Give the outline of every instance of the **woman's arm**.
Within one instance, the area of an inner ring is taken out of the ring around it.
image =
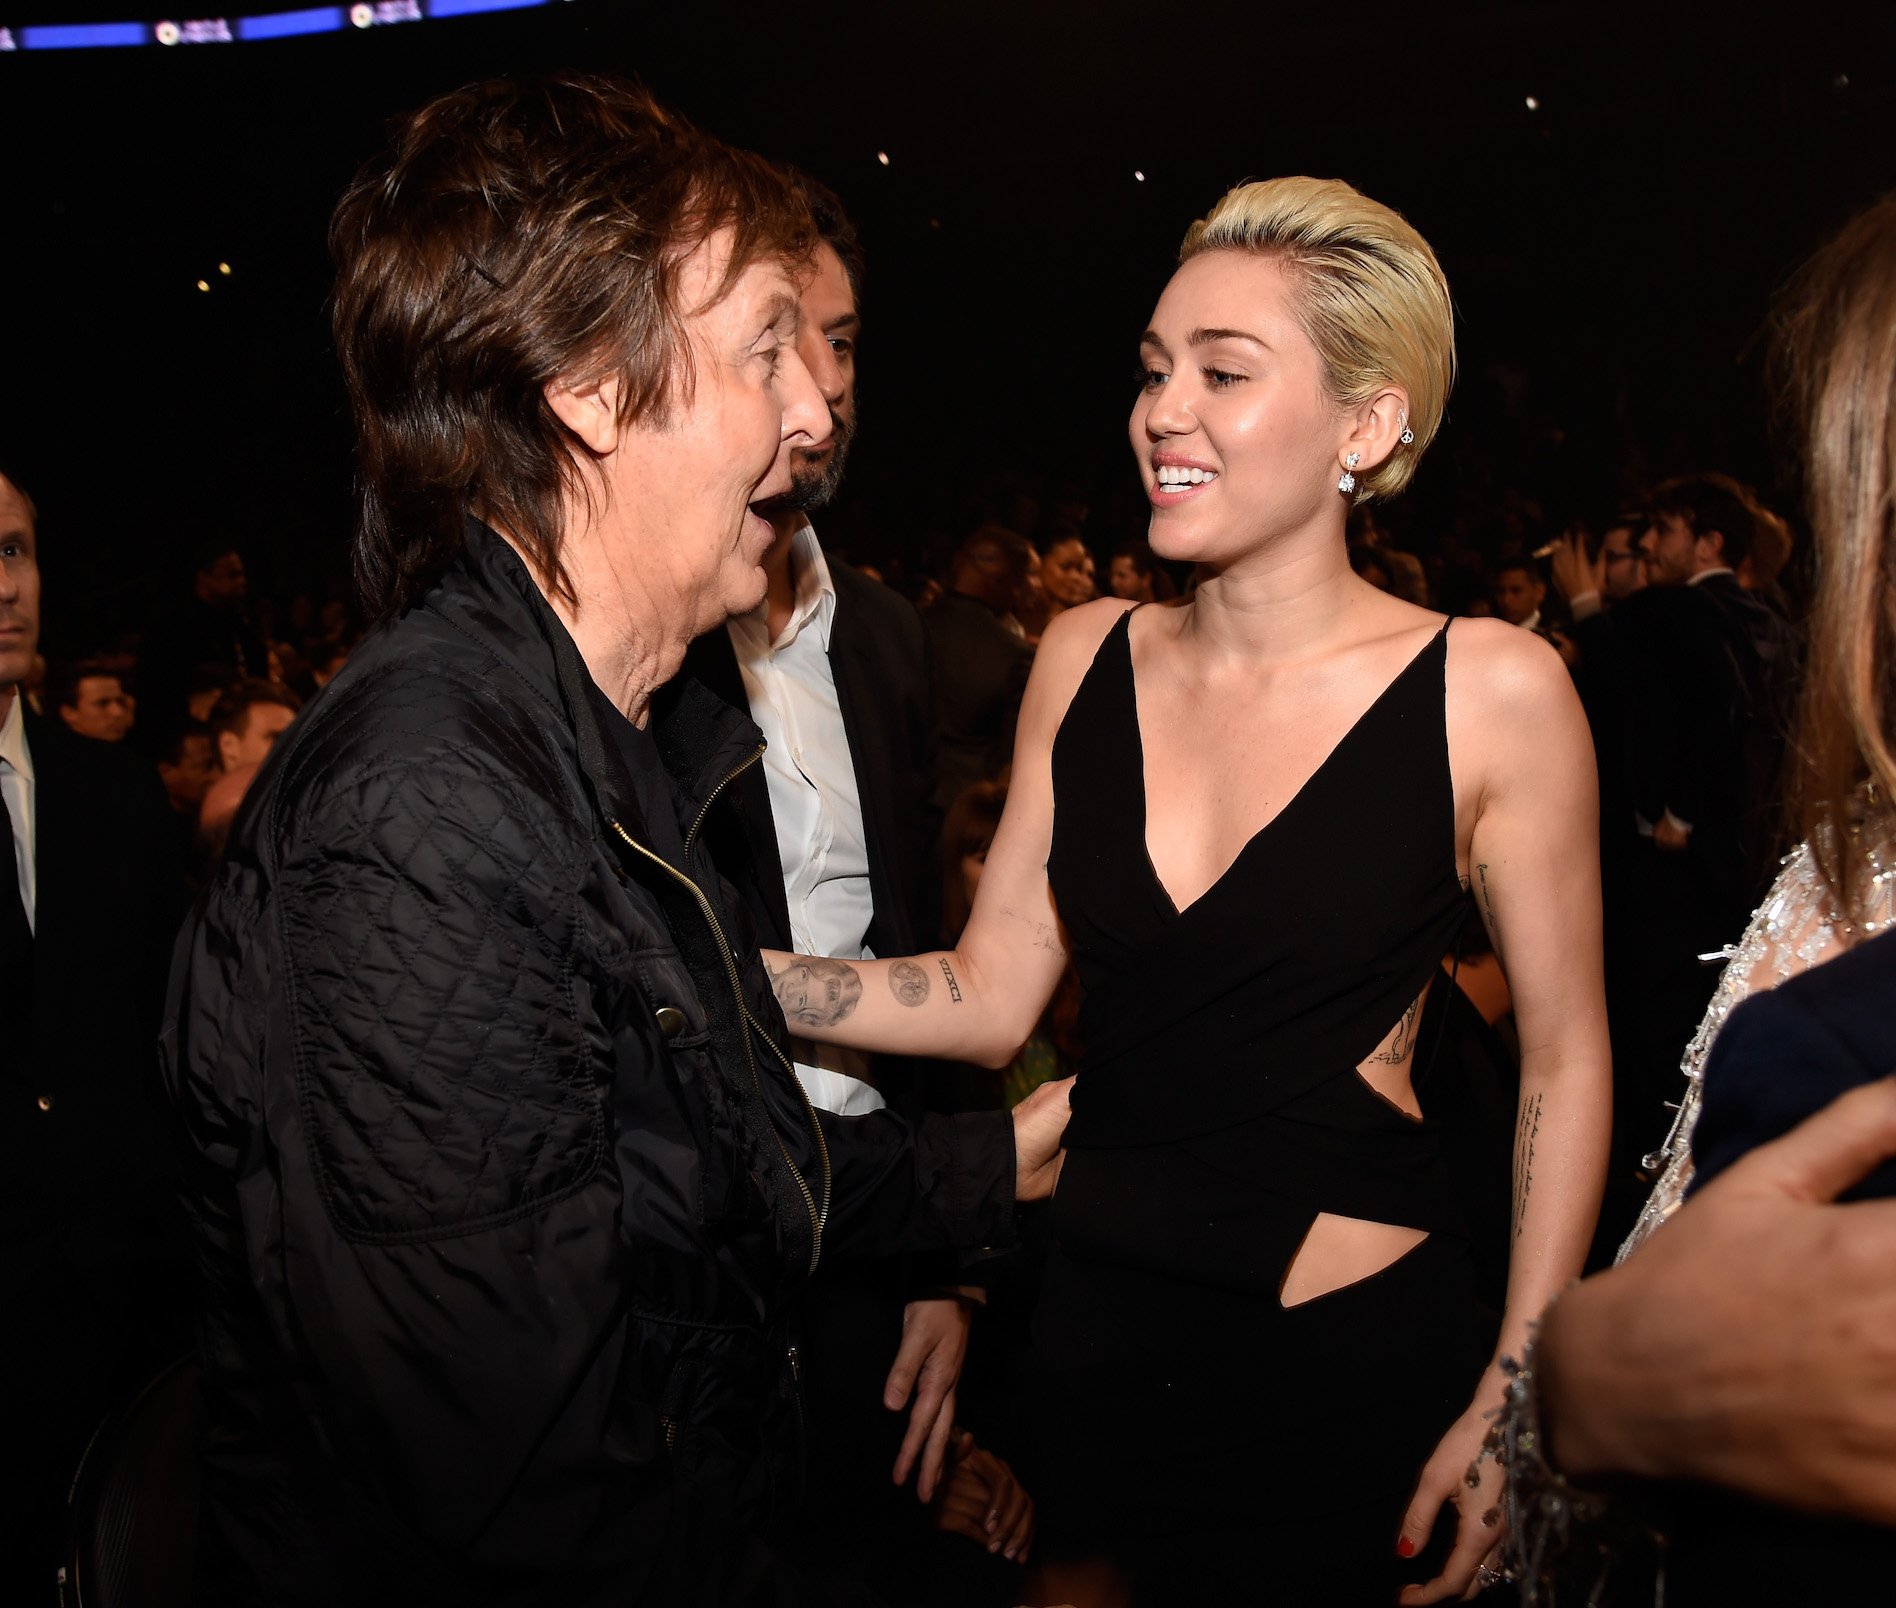
[[[1611,1115],[1611,1065],[1605,1014],[1597,835],[1597,775],[1585,716],[1558,655],[1528,633],[1471,622],[1457,627],[1451,646],[1449,729],[1455,774],[1471,791],[1470,885],[1510,985],[1521,1044],[1520,1099],[1513,1160],[1513,1235],[1508,1293],[1495,1357],[1522,1355],[1531,1325],[1551,1297],[1582,1272],[1604,1185]],[[1470,1409],[1445,1438],[1425,1472],[1403,1528],[1403,1539],[1421,1548],[1443,1498],[1455,1498],[1463,1511],[1457,1546],[1439,1580],[1404,1594],[1405,1603],[1425,1603],[1460,1594],[1501,1531],[1480,1521],[1499,1499],[1490,1461],[1477,1491],[1462,1483],[1506,1389],[1502,1374],[1486,1370]]]
[[[806,1037],[882,1053],[941,1056],[994,1067],[1004,1066],[1032,1032],[1066,964],[1066,949],[1046,874],[1054,811],[1051,765],[1052,743],[1073,693],[1107,631],[1127,605],[1103,600],[1059,615],[1042,640],[1022,705],[1006,808],[985,865],[970,921],[955,949],[910,957],[857,962],[763,952],[775,992],[793,1031]]]

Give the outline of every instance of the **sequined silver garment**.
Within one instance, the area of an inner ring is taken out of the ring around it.
[[[1784,860],[1780,873],[1738,944],[1723,951],[1728,963],[1681,1065],[1687,1084],[1676,1117],[1661,1149],[1646,1157],[1646,1169],[1664,1168],[1615,1262],[1624,1261],[1682,1202],[1693,1175],[1690,1140],[1700,1107],[1703,1068],[1712,1046],[1732,1010],[1752,994],[1772,988],[1896,923],[1896,859],[1888,842],[1871,848],[1861,840],[1865,918],[1853,923],[1838,912],[1808,843],[1801,844]]]

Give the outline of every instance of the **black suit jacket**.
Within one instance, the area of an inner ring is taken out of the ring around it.
[[[873,913],[867,941],[877,955],[900,956],[933,946],[939,877],[934,865],[934,842],[939,823],[929,804],[935,768],[928,641],[916,610],[890,588],[833,559],[829,560],[836,598],[828,652],[858,787],[869,858]],[[714,861],[751,909],[761,947],[792,948],[782,866],[764,768],[749,768],[724,791],[705,821],[704,832]],[[683,670],[742,712],[748,701],[728,631],[721,628],[696,640],[689,649]],[[896,1077],[882,1089],[891,1104],[910,1116],[913,1077]]]
[[[1649,587],[1618,604],[1609,619],[1624,636],[1634,694],[1629,704],[1628,770],[1635,806],[1654,822],[1668,809],[1694,828],[1688,858],[1700,867],[1721,931],[1740,926],[1768,885],[1776,847],[1774,819],[1783,754],[1786,701],[1794,685],[1799,644],[1794,628],[1726,574],[1686,587]]]
[[[96,742],[27,712],[26,733],[35,773],[35,930],[32,1022],[0,1024],[0,1226],[9,1287],[16,1291],[55,1258],[69,1265],[106,1305],[123,1308],[165,1220],[175,1209],[155,1045],[170,946],[183,912],[184,886],[172,813],[152,767],[125,745]]]

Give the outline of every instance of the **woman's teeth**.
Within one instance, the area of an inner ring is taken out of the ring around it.
[[[1166,465],[1158,467],[1155,471],[1157,483],[1162,486],[1180,486],[1207,483],[1217,478],[1217,472],[1201,468]]]

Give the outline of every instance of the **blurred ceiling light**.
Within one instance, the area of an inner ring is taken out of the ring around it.
[[[1536,96],[1528,95],[1525,101],[1526,109],[1532,112],[1539,110],[1540,106],[1540,102]]]
[[[232,273],[231,265],[227,262],[219,262],[218,266],[218,271],[221,275],[228,276]]]
[[[209,282],[203,278],[196,281],[196,286],[200,292],[208,292],[210,288]]]
[[[1135,170],[1133,175],[1136,181],[1141,182],[1145,182],[1146,176],[1143,170]]]
[[[880,165],[886,166],[890,166],[890,157],[886,151],[879,151],[877,154],[877,159]]]

